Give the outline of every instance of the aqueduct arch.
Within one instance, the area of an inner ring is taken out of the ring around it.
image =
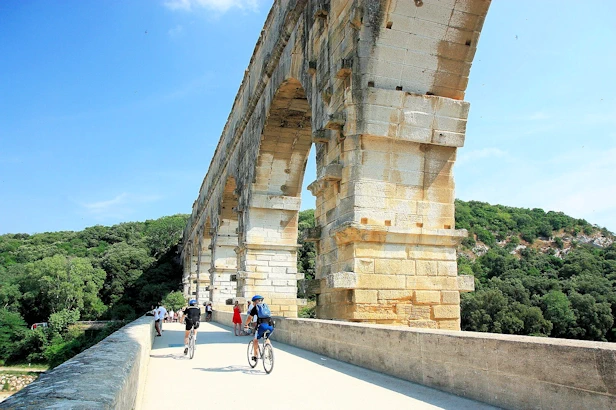
[[[222,309],[228,299],[263,294],[277,315],[297,316],[297,281],[302,279],[296,268],[297,220],[303,176],[311,143],[317,144],[317,179],[308,187],[317,198],[315,215],[319,227],[313,240],[317,242],[318,317],[434,328],[460,329],[459,292],[473,290],[473,279],[457,276],[456,246],[466,233],[454,228],[454,181],[452,171],[457,149],[464,143],[468,104],[462,100],[489,0],[277,0],[270,11],[184,233],[183,244],[185,279],[197,271],[200,279],[204,262],[210,264],[209,299]]]

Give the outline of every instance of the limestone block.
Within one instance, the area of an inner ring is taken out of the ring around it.
[[[419,305],[426,304],[433,304],[440,303],[441,299],[441,292],[437,291],[415,291],[414,299],[414,303]]]
[[[292,261],[271,261],[269,262],[269,266],[274,267],[294,267],[296,266],[296,262]]]
[[[388,204],[388,200],[384,197],[376,197],[361,195],[354,195],[355,207],[366,208],[386,209]]]
[[[419,306],[413,305],[411,309],[411,312],[409,316],[409,320],[430,320],[431,318],[431,314],[432,310],[430,306]]]
[[[252,197],[251,207],[256,208],[271,209],[284,210],[299,210],[300,204],[300,197],[277,195],[272,195],[258,194],[254,193]]]
[[[406,275],[415,275],[416,271],[415,260],[384,259],[375,259],[375,272],[383,274]]]
[[[404,289],[406,283],[405,280],[406,277],[401,275],[381,275],[377,274],[373,275],[367,274],[360,274],[358,278],[356,287],[364,289]]]
[[[463,147],[465,140],[465,134],[461,132],[453,132],[441,130],[434,129],[432,135],[431,143],[438,145],[452,147]]]
[[[437,264],[438,275],[441,276],[456,276],[457,274],[457,262],[451,261],[438,261]]]
[[[373,259],[361,258],[355,258],[354,261],[354,267],[353,271],[357,273],[366,273],[371,274],[375,273],[375,260]]]
[[[328,288],[341,289],[352,289],[357,287],[359,282],[358,275],[354,272],[335,272],[327,275],[326,279]]]
[[[454,199],[454,189],[449,187],[445,188],[435,188],[432,187],[424,191],[425,194],[424,197],[425,200],[440,203],[453,203]]]
[[[358,320],[393,320],[397,318],[397,315],[393,312],[378,312],[352,312],[351,319]]]
[[[424,260],[416,260],[416,276],[438,276],[438,266],[436,261]]]
[[[442,291],[441,294],[441,303],[445,305],[450,304],[459,305],[460,301],[460,293],[457,291]]]
[[[392,195],[397,199],[403,199],[408,200],[415,201],[415,213],[416,211],[416,201],[423,199],[423,193],[424,191],[422,187],[417,186],[413,186],[395,185],[395,195]]]
[[[452,247],[433,246],[419,245],[412,245],[408,247],[408,259],[422,259],[439,260],[456,261],[457,257],[456,253],[456,249]]]
[[[461,275],[456,277],[457,281],[457,285],[460,292],[471,292],[475,290],[475,280],[474,276],[470,275]]]
[[[389,171],[389,179],[391,182],[408,186],[422,186],[424,182],[424,172],[414,171],[406,171],[398,170],[394,169]]]
[[[409,320],[407,324],[411,327],[417,328],[432,329],[437,329],[439,324],[435,321],[431,320],[424,319],[426,320]]]
[[[429,277],[423,276],[406,276],[406,289],[425,290],[458,290],[458,281],[459,277],[443,277],[433,276]]]
[[[411,290],[378,290],[378,300],[412,300],[413,294],[414,292]]]
[[[362,258],[368,258],[383,257],[384,245],[381,244],[365,243],[360,242],[355,245],[355,256]]]
[[[418,214],[432,218],[438,218],[451,216],[455,214],[455,209],[453,204],[445,204],[429,202],[419,201],[418,204]]]
[[[359,304],[366,303],[377,304],[377,290],[363,290],[355,289],[353,292],[353,303]]]
[[[438,327],[439,329],[450,330],[460,330],[461,326],[460,325],[460,321],[461,320],[458,319],[454,320],[440,320],[436,323],[438,323]]]
[[[433,307],[434,311],[434,319],[460,319],[460,307],[453,305],[440,305]]]

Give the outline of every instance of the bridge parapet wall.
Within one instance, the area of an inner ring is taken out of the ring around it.
[[[125,326],[95,345],[55,368],[45,373],[36,381],[0,404],[1,409],[31,409],[50,408],[73,409],[132,409],[138,407],[144,386],[148,362],[155,331],[153,317],[142,317]]]
[[[462,396],[510,409],[560,409],[569,408],[616,409],[616,344],[609,343],[457,331],[418,329],[311,319],[276,318],[276,330],[272,339],[339,360]],[[231,325],[231,314],[215,312],[214,321]]]

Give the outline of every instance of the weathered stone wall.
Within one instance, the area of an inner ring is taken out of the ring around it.
[[[276,318],[276,328],[272,339],[350,363],[459,395],[509,409],[598,409],[616,409],[616,344],[608,343],[469,332],[404,328],[309,319]],[[232,327],[232,314],[216,312],[215,321]]]
[[[310,146],[316,143],[317,179],[308,187],[317,198],[315,215],[318,226],[316,233],[317,316],[323,318],[446,329],[460,329],[459,293],[473,289],[473,280],[457,277],[456,246],[467,233],[455,230],[453,168],[457,151],[464,143],[469,104],[462,101],[480,33],[490,0],[442,0],[438,2],[345,0],[277,0],[273,4],[189,220],[183,239],[183,254],[203,253],[203,232],[211,231],[211,298],[220,310],[229,298],[243,299],[257,293],[266,297],[274,313],[294,318],[302,301],[296,298],[298,280],[303,279],[296,269],[297,222],[303,178]],[[186,278],[190,278],[196,261],[184,257]]]
[[[143,392],[151,348],[154,338],[154,322],[152,317],[143,317],[125,326],[95,345],[55,368],[41,375],[39,379],[0,404],[0,409],[33,409],[50,408],[73,409],[132,409],[138,407]]]

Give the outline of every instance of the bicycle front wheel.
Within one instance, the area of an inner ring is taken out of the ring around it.
[[[254,352],[254,347],[252,338],[248,343],[247,352],[247,356],[248,362],[251,368],[255,368],[258,362],[258,352]]]
[[[195,337],[192,333],[189,342],[189,355],[190,359],[193,359],[195,351]]]
[[[264,347],[263,358],[263,364],[265,372],[268,374],[273,370],[274,364],[274,352],[272,346],[268,343],[266,343]]]

